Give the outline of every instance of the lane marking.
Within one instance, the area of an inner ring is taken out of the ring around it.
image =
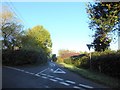
[[[10,69],[13,69],[19,71],[23,71],[23,70],[16,68],[7,66],[3,66]]]
[[[48,79],[55,82],[58,80],[52,79]]]
[[[45,75],[46,77],[46,74],[41,73],[41,75]]]
[[[53,78],[55,76],[47,75],[49,77]]]
[[[73,88],[79,89],[82,90],[86,90],[82,88],[77,86],[73,86]]]
[[[29,74],[40,77],[39,73],[40,74],[40,73],[42,74],[40,75],[45,75],[46,76],[40,76],[45,79],[46,79],[49,77],[53,77],[55,77],[50,75],[44,74],[42,72],[43,72],[47,70],[49,68],[42,70],[44,71],[42,71],[36,74],[31,72],[26,71],[21,69],[16,68],[7,66],[4,66],[4,67],[15,70],[23,72]],[[60,82],[58,83],[68,86],[71,84],[68,84],[69,83],[74,84],[76,83],[74,82],[69,80],[65,80],[67,81],[65,82]],[[89,88],[92,89],[94,87],[82,84],[79,84],[79,86],[81,86],[85,88]],[[62,78],[56,77],[55,78],[55,79],[48,79],[55,82],[58,80],[63,80]],[[81,88],[82,87],[75,86],[72,88],[79,88],[82,90],[83,90],[86,90],[82,88],[82,89]],[[48,77],[44,77],[47,76],[48,76]],[[55,80],[56,78],[57,80]],[[67,83],[65,83],[67,82],[69,82]]]
[[[27,71],[20,69],[12,67],[7,66],[3,66],[10,69],[11,69],[22,72],[29,74],[32,74],[33,76],[34,73]]]
[[[68,80],[65,81],[68,83],[75,84],[75,82]]]
[[[47,77],[43,76],[41,76],[42,78],[47,79]]]
[[[59,82],[59,83],[64,85],[69,86],[70,84],[63,82]]]
[[[25,71],[24,72],[29,74],[31,72]]]
[[[82,84],[80,84],[78,85],[86,88],[92,88],[94,87]]]
[[[56,66],[55,65],[54,63],[50,63],[51,68],[52,66]]]
[[[40,75],[36,74],[34,75],[40,77]]]
[[[47,70],[48,69],[50,68],[47,68],[43,70],[40,72],[35,74],[39,74]]]
[[[55,79],[60,80],[64,80],[61,78],[56,77]]]
[[[65,74],[66,72],[59,68],[58,68],[52,73],[61,73]]]
[[[29,74],[34,75],[32,74],[35,74],[30,72]]]

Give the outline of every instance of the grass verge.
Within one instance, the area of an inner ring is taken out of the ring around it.
[[[98,72],[91,71],[86,69],[80,68],[75,67],[75,66],[63,63],[59,63],[59,64],[64,66],[66,68],[80,75],[85,78],[89,79],[97,83],[99,83],[107,86],[111,88],[120,88],[120,80],[116,79],[111,77]]]

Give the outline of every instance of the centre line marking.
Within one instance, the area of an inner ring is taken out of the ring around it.
[[[32,75],[35,73],[28,73]]]
[[[73,86],[73,88],[79,89],[82,90],[86,90],[82,88],[77,86]]]
[[[58,80],[52,79],[48,79],[55,82]]]
[[[69,86],[70,84],[63,82],[59,82],[59,83],[64,85]]]
[[[34,75],[40,77],[40,75],[36,74]]]
[[[64,80],[61,78],[56,78],[58,77],[54,78],[58,80]]]
[[[65,81],[72,84],[75,84],[75,82],[68,80]]]
[[[47,77],[43,76],[42,77],[42,78],[47,79]]]
[[[53,78],[55,76],[47,75],[49,77]]]
[[[46,77],[46,74],[41,73],[41,75],[45,75]]]
[[[94,88],[92,87],[87,85],[81,84],[78,85],[86,88]]]

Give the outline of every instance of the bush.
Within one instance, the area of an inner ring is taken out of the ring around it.
[[[119,71],[120,65],[120,51],[113,51],[107,50],[103,52],[92,52],[91,65],[92,70],[99,72],[115,77],[120,78],[120,69]],[[78,67],[88,69],[90,68],[90,60],[88,55],[86,56],[84,56],[80,58],[74,59],[69,58],[65,59],[64,58],[64,63],[68,64],[72,64]]]
[[[89,57],[85,56],[79,59],[80,63],[79,67],[81,67],[86,68],[86,69],[90,67],[89,61],[90,63]]]
[[[119,78],[120,78],[120,69],[119,71],[120,65],[120,53],[119,52],[111,51],[107,51],[103,52],[96,52],[92,54],[92,68],[93,70],[101,72],[106,74],[112,76]]]
[[[64,58],[64,63],[68,64],[72,64],[71,59],[70,58],[66,58],[65,60]]]
[[[21,50],[17,50],[13,51],[9,50],[3,50],[2,55],[2,64],[5,65],[21,65],[30,64],[39,63],[43,63],[47,62],[47,58],[44,54],[44,53],[37,52],[35,51]]]

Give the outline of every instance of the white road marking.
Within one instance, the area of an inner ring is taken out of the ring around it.
[[[65,74],[66,72],[59,68],[58,68],[52,73],[61,73]]]
[[[70,84],[63,82],[59,82],[59,83],[64,85],[69,86]]]
[[[19,71],[23,72],[27,72],[28,71],[22,70]]]
[[[31,72],[25,71],[24,72],[29,74]]]
[[[10,69],[18,70],[16,71],[21,71],[23,70],[16,68],[7,66],[3,66]]]
[[[3,66],[7,68],[9,68],[14,70],[20,71],[28,74],[34,75],[40,77],[40,75],[39,74],[41,73],[41,75],[45,75],[45,76],[41,76],[42,78],[47,79],[48,77],[54,77],[55,76],[47,75],[47,74],[43,74],[42,72],[46,71],[46,70],[50,68],[45,69],[44,70],[36,74],[34,73],[23,70],[22,69],[14,68],[15,67]],[[67,86],[69,86],[70,84],[68,84],[68,83],[75,84],[75,82],[72,81],[66,80],[66,82],[59,82],[59,83]],[[85,87],[84,88],[89,88],[92,89],[93,88],[92,86],[88,86],[89,85],[79,84],[79,86]],[[50,80],[56,82],[57,80],[63,80],[62,78],[58,78],[57,76],[55,79],[48,79]],[[82,88],[82,89],[81,89],[81,87],[75,86],[73,88],[78,88],[82,90],[86,90]],[[45,77],[45,76],[48,76],[48,77]],[[68,82],[67,84],[66,82]],[[57,80],[54,80],[57,79]]]
[[[47,70],[48,69],[50,68],[47,68],[43,70],[40,72],[35,74],[39,74]]]
[[[29,72],[29,74],[33,75],[34,73]]]
[[[55,82],[58,80],[52,79],[48,79]]]
[[[34,75],[40,77],[40,75],[36,74]]]
[[[73,86],[73,88],[79,89],[82,90],[86,90],[82,88],[77,86]]]
[[[42,78],[47,79],[47,77],[43,76],[42,77]]]
[[[56,65],[54,63],[50,63],[51,68],[52,67]]]
[[[92,87],[87,85],[81,84],[78,85],[86,88],[94,88]]]
[[[47,75],[49,77],[53,78],[55,76]]]
[[[20,69],[12,67],[6,66],[4,67],[15,70],[22,72],[33,75],[36,74],[28,71],[27,71]]]
[[[75,84],[75,82],[68,80],[65,81],[68,83]]]
[[[49,69],[52,71],[53,73],[53,69]]]
[[[46,75],[46,74],[41,73],[41,75],[47,76]]]
[[[61,78],[56,78],[58,77],[54,78],[58,80],[64,80]]]

